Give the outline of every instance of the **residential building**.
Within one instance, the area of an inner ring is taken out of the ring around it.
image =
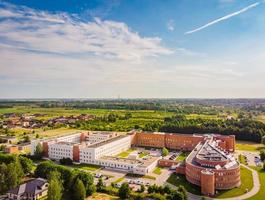
[[[36,200],[41,199],[46,197],[48,193],[48,182],[44,179],[40,178],[36,178],[38,179],[35,179],[20,185],[17,187],[8,191],[7,194],[9,200],[26,200],[24,199],[31,200]]]

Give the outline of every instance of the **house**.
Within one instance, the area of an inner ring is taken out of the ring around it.
[[[24,144],[14,145],[9,145],[5,147],[4,151],[5,153],[14,154],[21,154],[19,153],[25,154],[29,153],[31,151],[30,147],[31,149],[31,144],[29,143],[22,143]]]
[[[17,142],[17,138],[14,136],[12,136],[0,135],[0,141],[3,143],[7,143],[12,144]]]
[[[48,193],[48,182],[44,179],[40,178],[36,178],[38,179],[35,179],[20,185],[17,187],[8,191],[7,195],[9,200],[37,200],[46,197]]]
[[[18,146],[14,145],[10,146],[5,147],[4,152],[10,154],[19,154],[19,151]]]

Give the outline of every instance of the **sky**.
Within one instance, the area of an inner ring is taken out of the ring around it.
[[[18,0],[0,1],[0,98],[153,98],[265,98],[265,0],[260,0],[113,0],[30,0],[24,1]]]

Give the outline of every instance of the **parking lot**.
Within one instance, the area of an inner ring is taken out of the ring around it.
[[[262,166],[263,164],[261,160],[260,159],[259,153],[257,152],[253,152],[245,151],[237,150],[236,152],[237,158],[239,154],[240,156],[240,154],[246,157],[246,162],[247,160],[248,165],[253,166]]]
[[[139,190],[141,187],[141,185],[143,185],[147,188],[148,186],[156,184],[156,185],[161,186],[165,184],[167,180],[174,171],[169,168],[161,168],[160,173],[149,172],[149,173],[144,176],[137,175],[133,176],[130,175],[128,171],[114,170],[116,169],[110,168],[101,168],[103,169],[99,169],[94,172],[93,171],[94,175],[95,184],[98,182],[99,178],[102,178],[104,183],[108,186],[114,183],[116,187],[121,187],[122,183],[127,182],[131,188],[135,191]],[[134,156],[136,152],[140,158],[140,159],[144,159],[146,156],[151,155],[155,155],[160,156],[161,154],[161,150],[150,148],[151,149],[140,148],[136,148],[138,149],[133,149],[127,156],[128,158],[130,154],[134,154]],[[175,160],[180,156],[182,152],[178,151],[173,151],[168,153],[168,155],[164,157],[164,159]]]

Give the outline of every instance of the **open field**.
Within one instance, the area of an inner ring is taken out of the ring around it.
[[[259,175],[260,183],[261,184],[260,189],[258,193],[252,197],[246,200],[264,200],[265,196],[265,170],[262,169],[262,167],[250,167],[253,169],[257,171]]]
[[[78,129],[68,128],[60,128],[47,130],[41,129],[43,128],[28,130],[30,129],[20,128],[12,128],[11,131],[18,137],[22,137],[24,134],[25,133],[31,137],[32,138],[34,138],[38,133],[39,137],[40,138],[44,138],[58,136],[68,134],[79,131]]]
[[[255,118],[255,119],[264,123],[265,123],[265,115],[263,114],[264,115],[260,115]]]
[[[105,194],[99,193],[95,193],[97,194],[94,194],[90,197],[86,198],[86,200],[117,200],[120,198],[118,197],[117,197]]]
[[[99,109],[78,109],[56,108],[47,108],[33,107],[15,106],[17,107],[9,108],[1,108],[0,110],[0,114],[9,113],[27,113],[32,114],[37,113],[44,114],[48,117],[65,116],[74,115],[85,114],[89,114],[99,116],[103,116],[111,113],[120,115],[124,115],[127,113],[131,113],[133,118],[142,118],[151,119],[149,118],[158,119],[164,119],[164,117],[168,117],[173,116],[173,112],[156,111],[150,110],[119,110]]]
[[[236,150],[251,151],[258,151],[265,148],[265,146],[262,144],[250,142],[242,141],[236,141]]]

